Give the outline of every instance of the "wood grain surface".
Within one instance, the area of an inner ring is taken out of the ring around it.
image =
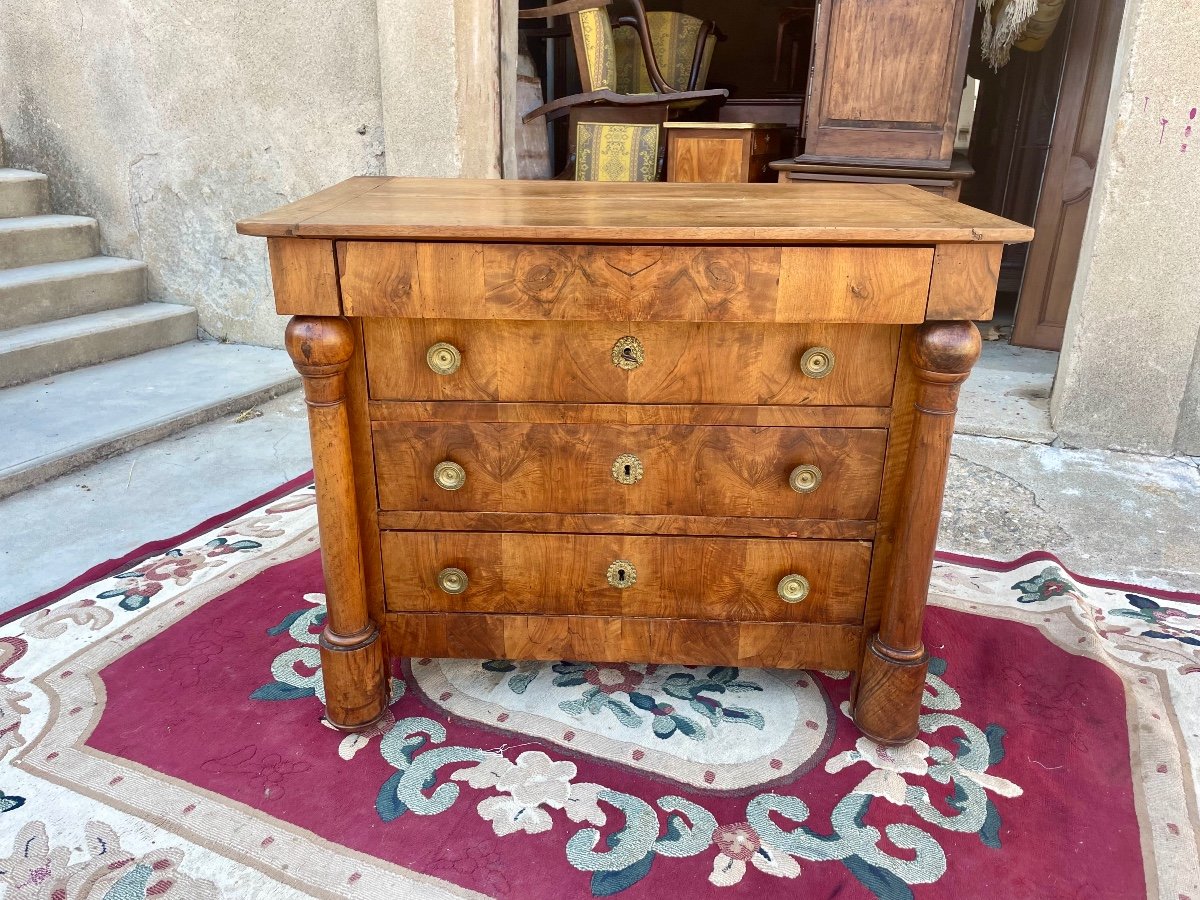
[[[387,608],[391,611],[421,611],[644,616],[723,621],[790,621],[861,624],[871,545],[866,542],[602,535],[436,532],[383,532],[382,540]],[[779,580],[789,574],[800,574],[811,582],[810,594],[798,603],[783,602],[776,592]],[[465,593],[451,595],[438,588],[437,575],[448,566],[463,570],[470,581]],[[605,575],[610,565],[619,559],[631,563],[637,580],[624,590],[610,585]]]
[[[633,322],[820,322],[909,323],[923,320],[933,256],[932,248],[818,248],[814,247],[538,245],[345,241],[337,243],[343,307],[348,315],[368,317]]]
[[[371,396],[376,399],[659,404],[744,404],[890,406],[900,329],[886,326],[680,323],[628,323],[375,318],[363,320]],[[427,348],[438,342],[449,342],[461,352],[459,370],[446,376],[433,373],[426,361]],[[805,350],[824,346],[836,355],[832,372],[818,379],[804,374],[800,363]],[[636,369],[624,369],[612,363],[614,344],[625,336],[635,337],[643,346],[644,360]]]
[[[380,509],[410,510],[643,514],[803,518],[872,519],[877,513],[886,436],[883,429],[813,429],[707,426],[600,426],[469,423],[376,423],[373,430]],[[433,480],[434,467],[445,460],[465,469],[466,484],[458,490],[444,490]],[[820,468],[821,483],[810,493],[798,493],[789,486],[789,474],[801,464]],[[640,482],[625,485],[614,478],[612,469],[618,456],[634,454],[644,468]]]
[[[525,659],[573,659],[639,663],[659,661],[687,665],[725,665],[846,670],[857,667],[862,628],[856,626],[795,623],[748,623],[693,621],[665,618],[622,618],[590,616],[558,616],[486,615],[463,613],[390,613],[382,625],[396,656]]]
[[[399,178],[356,179],[273,211],[238,222],[240,234],[326,238],[379,238],[408,240],[633,243],[666,242],[758,244],[859,243],[1015,242],[1029,240],[1032,229],[994,215],[938,198],[931,204],[916,201],[924,192],[909,186],[849,184],[747,184],[595,183],[551,180],[539,181]]]
[[[368,404],[372,421],[495,422],[602,424],[678,424],[867,428],[888,427],[894,410],[884,407],[774,406],[744,406],[700,404],[653,405],[487,402],[455,401],[373,401]]]

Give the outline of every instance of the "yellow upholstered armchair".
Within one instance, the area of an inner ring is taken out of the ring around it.
[[[661,89],[664,82],[669,88],[691,91],[704,89],[715,46],[719,36],[714,22],[703,20],[683,13],[668,11],[646,11],[639,20],[639,7],[635,7],[635,16],[618,18],[614,32],[618,91],[625,93],[651,93]],[[642,46],[642,32],[649,35],[656,71],[652,74]]]
[[[613,0],[568,0],[541,8],[518,11],[519,18],[549,18],[561,15],[569,16],[582,89],[581,93],[550,100],[522,117],[526,123],[542,116],[550,119],[569,114],[570,174],[578,180],[646,181],[659,179],[662,165],[662,124],[674,110],[689,109],[709,99],[723,99],[729,95],[725,90],[678,90],[663,78],[640,0],[631,0],[635,13],[628,28],[636,34],[650,90],[634,90],[637,66],[630,60],[628,80],[620,76],[617,43],[607,9]],[[706,72],[707,64],[702,56],[689,68],[689,84]],[[705,38],[704,44],[708,58],[712,57]]]

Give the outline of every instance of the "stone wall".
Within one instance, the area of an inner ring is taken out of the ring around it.
[[[1193,46],[1200,20],[1195,4],[1150,0],[1130,0],[1125,18],[1104,152],[1101,160],[1052,403],[1052,417],[1061,437],[1068,445],[1200,454],[1200,229],[1197,225],[1200,196],[1200,58]]]
[[[9,0],[0,5],[0,126],[7,142],[9,165],[48,173],[54,211],[98,217],[105,253],[145,260],[153,299],[197,306],[203,331],[219,339],[280,346],[283,322],[273,314],[264,241],[235,235],[234,220],[279,205],[351,176],[364,174],[495,175],[499,163],[495,119],[496,37],[493,4],[484,0],[348,0],[334,5],[320,0],[244,0],[89,0],[41,0],[33,4]]]

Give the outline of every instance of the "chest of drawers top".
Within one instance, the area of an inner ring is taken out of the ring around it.
[[[237,225],[240,233],[269,238],[277,311],[284,314],[463,319],[658,321],[909,323],[942,319],[989,318],[1002,244],[1028,240],[1031,229],[904,185],[610,184],[359,177]]]

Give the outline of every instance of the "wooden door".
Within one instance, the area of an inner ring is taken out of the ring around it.
[[[951,164],[975,0],[820,0],[814,38],[813,73],[810,83],[804,161],[895,165],[947,169]]]
[[[1054,350],[1061,348],[1065,323],[1079,260],[1108,106],[1124,3],[1113,0],[1075,0],[1063,14],[1058,27],[1066,30],[1067,49],[1050,147],[1034,223],[1036,235],[1030,246],[1011,341],[1015,345]]]

